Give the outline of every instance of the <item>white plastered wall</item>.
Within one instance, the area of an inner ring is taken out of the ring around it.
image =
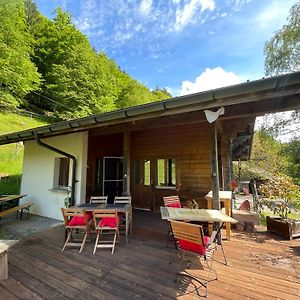
[[[65,206],[65,199],[67,196],[67,191],[61,190],[53,189],[54,163],[56,157],[65,157],[57,153],[45,148],[37,144],[36,141],[26,141],[25,143],[22,178],[21,185],[21,194],[28,195],[23,200],[23,202],[31,201],[35,204],[31,207],[30,212],[34,214],[56,219],[62,220],[62,216],[60,208]],[[87,147],[88,141],[88,132],[77,133],[69,134],[43,139],[41,139],[43,142],[72,155],[76,157],[77,163],[76,181],[75,198],[75,203],[85,202],[86,186]],[[71,186],[72,172],[72,164],[71,162],[69,181],[69,186]]]

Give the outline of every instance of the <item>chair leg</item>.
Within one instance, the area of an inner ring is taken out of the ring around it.
[[[69,241],[72,233],[72,229],[67,229],[68,233],[66,240],[63,247],[62,252],[64,252],[65,248]]]
[[[220,245],[221,247],[224,259],[224,264],[227,265],[227,261],[224,249],[222,243]]]
[[[117,231],[115,231],[114,237],[112,251],[112,255],[114,252],[114,250],[116,241]]]
[[[96,239],[94,248],[93,252],[93,256],[96,252],[96,251],[98,243],[100,232],[100,230],[96,230]]]
[[[89,231],[85,230],[84,237],[80,248],[79,253],[81,253],[85,244],[87,238],[88,232]]]

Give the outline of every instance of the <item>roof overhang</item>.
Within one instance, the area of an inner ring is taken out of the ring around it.
[[[222,106],[225,107],[225,114],[220,119],[226,119],[249,116],[249,115],[254,117],[269,113],[291,110],[300,108],[300,72],[296,72],[279,76],[263,79],[199,93],[183,96],[161,101],[100,114],[93,115],[83,118],[60,122],[41,127],[31,129],[7,134],[0,136],[0,145],[22,141],[31,140],[37,135],[43,138],[64,134],[87,130],[91,128],[121,124],[129,122],[179,114],[208,109],[214,110]],[[242,143],[241,138],[237,138],[236,145]]]

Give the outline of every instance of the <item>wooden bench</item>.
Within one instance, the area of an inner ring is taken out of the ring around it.
[[[23,210],[27,210],[27,213],[29,213],[29,209],[32,204],[34,204],[31,202],[29,202],[27,203],[10,208],[0,212],[0,218],[1,218],[8,215],[13,213],[17,211],[17,218],[20,211],[20,219],[22,219],[23,211]]]

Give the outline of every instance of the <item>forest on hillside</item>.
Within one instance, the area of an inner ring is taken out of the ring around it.
[[[71,15],[60,8],[55,9],[55,18],[50,19],[42,15],[33,0],[0,0],[0,110],[13,111],[20,108],[38,113],[42,115],[64,120],[75,118],[165,99],[172,96],[164,89],[151,90],[130,76],[103,52],[97,52],[91,45],[87,37],[76,28],[72,23]]]

